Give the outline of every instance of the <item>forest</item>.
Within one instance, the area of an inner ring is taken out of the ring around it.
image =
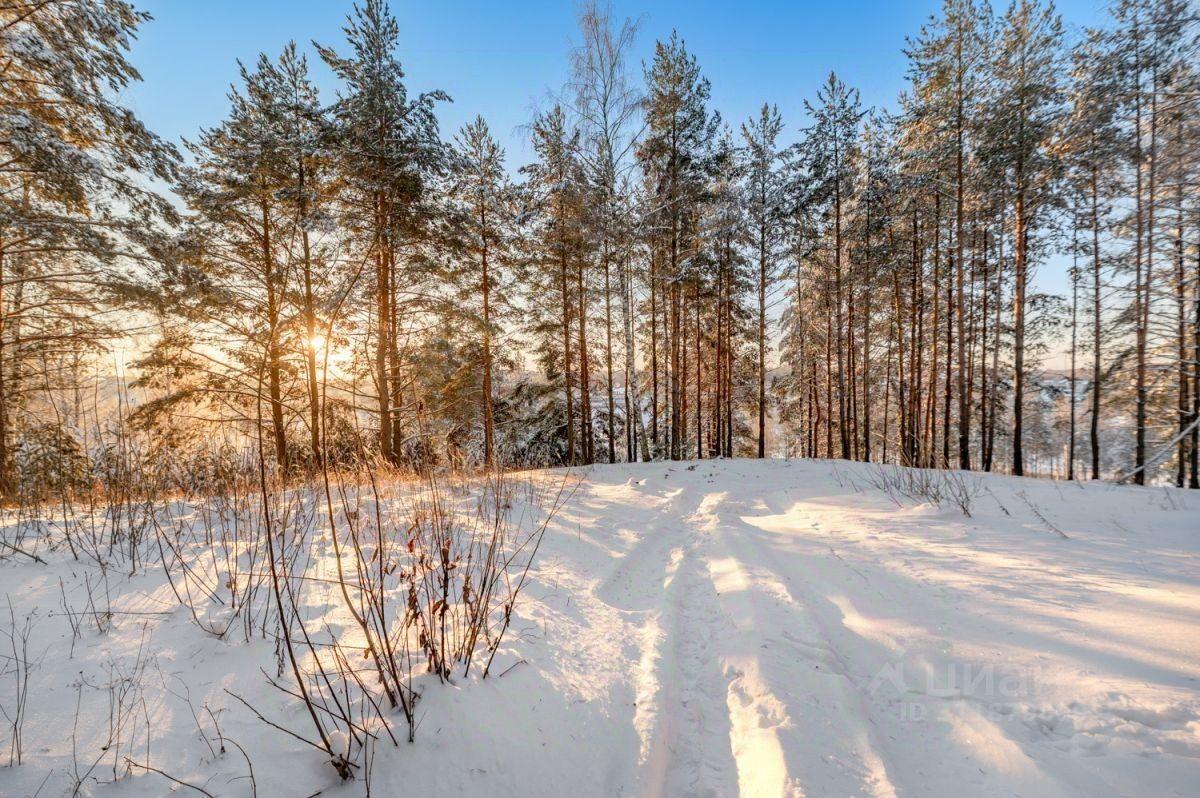
[[[783,455],[1197,486],[1200,211],[1197,196],[1195,10],[1177,1],[1115,3],[1108,24],[1070,39],[1051,4],[1021,1],[1004,10],[956,0],[907,40],[910,88],[888,109],[870,109],[832,72],[787,128],[770,102],[749,120],[724,120],[710,102],[710,81],[680,32],[656,43],[649,63],[630,63],[638,25],[588,5],[559,95],[527,126],[536,161],[512,165],[482,117],[450,134],[437,124],[444,92],[409,93],[397,44],[399,24],[384,3],[371,0],[350,12],[344,42],[316,43],[316,53],[341,82],[334,95],[320,96],[296,45],[243,65],[225,117],[176,149],[111,98],[137,78],[126,50],[145,16],[124,3],[11,3],[4,11],[3,213],[0,217],[0,485],[5,495],[91,486],[103,471],[105,452],[136,449],[141,460],[201,469],[215,448],[247,449],[262,437],[271,468],[303,474],[322,462],[371,461],[413,471],[433,463],[480,467]],[[1037,271],[1066,270],[1069,296],[1038,292]],[[110,349],[133,342],[130,362],[115,373]]]

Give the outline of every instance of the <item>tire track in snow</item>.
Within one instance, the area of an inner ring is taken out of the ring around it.
[[[593,590],[594,597],[625,612],[636,627],[640,654],[634,678],[637,692],[635,726],[642,742],[637,772],[637,794],[647,796],[723,796],[737,793],[736,767],[730,747],[729,717],[724,708],[727,683],[714,644],[725,632],[703,552],[705,541],[687,521],[696,513],[705,496],[703,490],[685,483],[660,498],[638,539]]]
[[[726,631],[722,626],[715,589],[706,572],[702,540],[694,538],[678,554],[675,571],[666,590],[666,604],[658,618],[662,625],[652,671],[645,673],[647,687],[654,686],[653,723],[644,728],[645,756],[642,764],[640,794],[650,796],[724,796],[736,793],[736,765],[731,748],[730,719],[723,705],[727,683],[716,648]]]
[[[681,487],[660,497],[650,513],[640,512],[642,529],[632,531],[639,536],[634,544],[621,557],[592,591],[596,598],[620,610],[636,612],[651,610],[661,603],[663,589],[675,566],[679,551],[686,540],[675,518],[688,499]]]
[[[812,553],[779,550],[767,543],[766,529],[746,522],[740,513],[729,524],[741,524],[753,560],[781,579],[780,563],[789,559],[799,567],[785,579],[789,594],[810,610],[819,634],[827,641],[846,683],[857,693],[876,742],[889,741],[879,752],[888,763],[897,763],[888,770],[899,794],[914,795],[968,788],[982,795],[1063,796],[1062,786],[1010,734],[967,695],[948,700],[926,695],[919,684],[911,684],[898,706],[885,693],[877,697],[872,691],[873,673],[903,661],[903,674],[926,673],[935,684],[943,671],[955,667],[941,654],[928,650],[933,641],[926,639],[910,650],[909,642],[885,632],[887,646],[880,648],[878,628],[865,638],[846,619],[857,615],[854,604],[862,601],[855,584],[869,589],[878,601],[911,608],[947,602],[944,595],[919,578],[917,589],[900,582],[869,553],[865,563],[850,552],[861,553],[854,545],[837,553],[830,542],[831,533],[824,528],[830,511],[824,506],[810,508],[793,500],[782,514],[788,515],[787,532],[782,527],[767,534],[795,536],[813,549]],[[904,710],[919,704],[926,713],[917,718],[907,716]],[[873,528],[865,520],[842,518],[851,527]],[[1071,782],[1088,781],[1086,774],[1078,774]],[[854,539],[839,535],[840,542],[854,544]],[[921,614],[937,615],[938,608]]]
[[[721,493],[695,521],[710,530],[715,542],[709,568],[720,595],[720,604],[736,631],[729,639],[723,659],[730,679],[728,703],[735,735],[734,747],[739,756],[739,784],[744,794],[851,795],[891,796],[896,794],[885,751],[869,707],[823,619],[820,603],[809,596],[798,595],[777,570],[779,556],[768,556],[756,539],[758,530],[742,520],[741,502],[727,502]]]

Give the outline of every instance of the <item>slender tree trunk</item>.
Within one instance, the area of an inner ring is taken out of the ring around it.
[[[766,241],[765,225],[760,222],[759,239],[758,317],[757,338],[758,361],[757,366],[757,386],[758,390],[757,403],[758,427],[757,455],[759,459],[765,458],[766,444],[766,428],[765,356],[766,348],[766,286],[767,282]]]
[[[925,266],[923,260],[923,253],[918,241],[913,268],[910,307],[910,323],[911,329],[910,356],[912,376],[911,388],[914,441],[914,463],[927,467],[931,465],[933,456],[932,435],[933,416],[931,412],[922,419],[922,398],[925,394],[924,377],[925,327],[926,306],[925,295]],[[936,374],[931,371],[928,390],[933,393],[936,383]],[[936,343],[937,330],[933,329],[931,337]],[[937,285],[932,288],[936,297]]]
[[[6,503],[12,500],[15,494],[15,482],[12,466],[12,458],[9,446],[10,435],[9,396],[5,376],[5,341],[7,314],[5,292],[5,282],[7,278],[5,270],[5,238],[0,234],[0,502]]]
[[[404,446],[404,427],[401,423],[400,414],[403,407],[403,391],[400,354],[400,338],[398,332],[400,328],[400,304],[398,300],[396,258],[397,248],[389,236],[389,245],[387,249],[388,267],[387,271],[390,319],[389,323],[390,337],[388,353],[388,368],[391,381],[391,399],[392,463],[398,465]]]
[[[716,301],[715,375],[715,395],[712,414],[715,429],[716,457],[724,456],[725,358],[725,330],[724,325],[725,313],[726,289],[725,285],[727,264],[725,258],[727,251],[724,241],[722,241],[718,259]]]
[[[694,290],[694,298],[695,338],[694,343],[695,365],[695,420],[696,442],[696,459],[703,459],[704,455],[702,431],[703,427],[702,399],[703,375],[701,353],[701,309],[699,287],[698,282]]]
[[[734,457],[734,392],[735,388],[734,375],[734,354],[733,301],[732,242],[727,242],[726,260],[727,264],[725,320],[726,339],[725,354],[726,363],[725,368],[726,389],[725,402],[725,439],[724,446],[725,456]]]
[[[615,404],[612,351],[613,347],[612,322],[612,310],[610,276],[610,260],[606,241],[604,245],[603,264],[605,310],[607,399],[608,405],[607,434],[608,463],[616,463],[615,446]]]
[[[918,313],[916,288],[920,265],[920,244],[918,210],[914,200],[911,211],[911,258],[909,270],[908,303],[905,303],[897,282],[897,303],[901,310],[897,313],[900,348],[899,358],[901,379],[900,402],[902,408],[902,465],[913,466],[920,464],[920,428],[918,412],[919,400],[917,388],[917,359],[916,317]],[[909,356],[906,369],[904,342],[907,335]],[[906,317],[902,310],[906,304],[908,312]]]
[[[1078,243],[1073,238],[1073,257],[1075,261],[1072,266],[1071,273],[1072,298],[1071,315],[1070,369],[1069,388],[1069,432],[1067,480],[1075,480],[1076,432],[1077,400],[1077,339],[1079,276],[1077,260],[1078,256]]]
[[[1093,317],[1092,354],[1091,414],[1090,423],[1091,479],[1096,480],[1100,479],[1100,455],[1099,422],[1103,381],[1102,369],[1101,258],[1099,235],[1098,168],[1094,160],[1091,166],[1090,188],[1091,202],[1092,263],[1092,313]]]
[[[690,411],[688,387],[690,370],[689,365],[689,335],[690,329],[688,296],[685,285],[681,284],[679,290],[680,313],[678,322],[680,333],[679,347],[680,367],[680,397],[679,442],[681,459],[690,459],[689,432]]]
[[[1200,489],[1200,422],[1200,370],[1200,243],[1195,248],[1196,256],[1193,280],[1194,294],[1192,376],[1192,403],[1191,422],[1193,426],[1191,434],[1189,489]],[[1200,212],[1197,212],[1197,219],[1200,223]],[[1197,232],[1200,233],[1200,224],[1197,224]],[[1200,241],[1200,234],[1196,237]]]
[[[955,242],[956,294],[955,317],[957,321],[957,384],[959,416],[958,421],[958,460],[960,470],[970,470],[970,435],[971,413],[966,381],[968,362],[964,348],[965,340],[964,317],[965,313],[964,292],[964,273],[965,269],[963,241],[964,233],[964,130],[965,126],[963,81],[964,73],[961,30],[955,41],[957,67],[956,74],[957,87],[956,94],[956,199]],[[950,351],[946,351],[949,362]]]
[[[956,293],[953,316],[956,324],[956,347],[955,354],[957,366],[955,377],[958,405],[958,434],[957,438],[958,458],[958,467],[963,470],[971,470],[971,464],[969,443],[971,418],[967,378],[969,369],[969,360],[965,349],[967,340],[965,323],[966,309],[964,290],[964,273],[966,269],[961,241],[956,241],[955,276],[955,289]],[[958,236],[962,236],[961,211],[961,199],[960,197],[959,220],[957,224]],[[945,422],[948,427],[949,419],[948,407]],[[950,361],[950,352],[947,351],[947,367]],[[949,326],[950,317],[946,319]],[[949,429],[945,434],[949,436]]]
[[[941,455],[940,467],[948,469],[950,462],[951,409],[953,401],[953,384],[951,378],[951,371],[953,363],[953,330],[952,321],[954,312],[953,295],[955,264],[952,257],[947,270],[944,319],[945,331],[944,347],[945,361],[942,374],[944,393],[942,404]],[[928,414],[929,424],[936,426],[938,416],[937,405],[937,380],[939,376],[938,354],[939,304],[939,287],[943,284],[940,266],[941,240],[940,191],[935,196],[934,252],[933,304],[931,362],[931,374],[929,382],[930,404]],[[929,435],[931,451],[938,437],[935,432]]]
[[[377,335],[375,356],[376,386],[378,397],[380,453],[383,461],[394,462],[392,428],[392,412],[390,404],[390,384],[388,366],[388,353],[390,349],[390,325],[392,317],[390,306],[388,263],[386,252],[386,240],[383,197],[377,195],[374,199],[375,227],[374,253],[376,262],[376,292]]]
[[[979,432],[981,467],[985,458],[989,387],[988,359],[989,347],[988,337],[990,292],[989,277],[989,228],[985,223],[982,234],[982,243],[981,308],[979,326],[979,387],[980,407],[978,432]]]
[[[1146,316],[1145,308],[1150,302],[1143,281],[1144,272],[1149,270],[1148,262],[1153,258],[1148,258],[1144,269],[1143,256],[1143,243],[1145,211],[1143,196],[1142,107],[1140,48],[1136,20],[1134,30],[1135,52],[1135,132],[1136,193],[1135,202],[1135,284],[1136,374],[1135,380],[1136,402],[1135,482],[1140,485],[1145,483],[1146,417],[1147,389],[1146,385],[1147,333],[1143,320]]]
[[[658,286],[659,281],[657,265],[658,261],[656,256],[657,248],[653,242],[651,248],[650,275],[651,358],[652,405],[651,410],[652,421],[651,432],[651,440],[654,450],[654,456],[658,455],[659,431],[660,422],[659,417],[659,381]]]
[[[858,376],[857,347],[855,342],[856,324],[856,310],[857,292],[854,277],[853,261],[851,258],[847,271],[847,329],[846,340],[848,383],[849,395],[847,401],[847,413],[849,422],[852,458],[857,461],[860,457],[860,433],[858,419]]]
[[[633,463],[641,450],[643,459],[647,459],[649,453],[646,444],[646,435],[642,416],[640,376],[637,363],[637,352],[634,317],[635,310],[633,280],[630,263],[624,257],[621,262],[620,273],[622,289],[622,308],[625,345],[625,387],[627,442],[626,460]]]
[[[990,473],[994,464],[995,438],[1000,406],[998,389],[1001,340],[1001,316],[1003,301],[1004,245],[1006,225],[1005,212],[1006,197],[1000,204],[1000,216],[997,239],[997,260],[996,277],[994,284],[992,361],[991,359],[992,386],[988,401],[989,406],[987,435],[985,443],[985,454],[984,471]]]
[[[299,208],[302,256],[303,298],[304,305],[306,376],[309,410],[310,442],[314,464],[319,468],[323,463],[321,401],[318,388],[316,316],[316,307],[312,281],[312,264],[310,234],[308,229],[307,176],[303,158],[298,158]]]
[[[577,257],[577,311],[578,337],[581,438],[580,442],[584,464],[591,465],[594,461],[594,439],[590,390],[590,368],[587,339],[587,305],[585,271],[586,265],[583,257]]]
[[[669,312],[670,350],[670,454],[671,460],[679,460],[682,455],[682,439],[681,417],[683,394],[680,376],[681,360],[680,334],[681,330],[681,294],[678,255],[679,237],[677,211],[673,209],[670,251],[670,301]]]
[[[842,215],[841,180],[841,162],[835,146],[835,167],[837,176],[835,180],[834,195],[834,260],[835,296],[836,308],[834,312],[836,329],[836,345],[839,435],[842,459],[850,459],[851,455],[847,409],[844,352],[845,347],[843,326],[844,306],[842,270],[842,244],[841,237]]]
[[[480,256],[481,262],[481,287],[483,322],[482,350],[483,361],[482,399],[485,433],[485,442],[484,464],[488,470],[495,468],[494,418],[493,397],[493,375],[491,321],[491,291],[489,267],[489,241],[487,233],[487,217],[486,210],[481,202],[479,212],[482,235]]]
[[[893,339],[889,336],[887,340],[885,359],[886,363],[885,369],[884,392],[882,407],[883,411],[881,449],[880,463],[888,463],[890,407],[893,361]]]
[[[267,360],[269,397],[276,461],[281,470],[286,470],[288,466],[287,446],[282,397],[282,354],[279,342],[280,326],[280,311],[275,282],[276,277],[270,232],[270,221],[267,203],[264,198],[260,203],[261,221],[262,228],[261,233],[263,264],[263,277],[266,294],[268,325]]]
[[[560,245],[559,258],[559,284],[561,303],[561,330],[563,354],[563,372],[565,395],[567,450],[567,464],[574,465],[577,461],[577,455],[574,398],[573,397],[573,378],[571,336],[571,304],[568,259],[565,247]]]
[[[906,330],[904,310],[904,293],[901,287],[899,268],[893,270],[894,329],[897,351],[897,367],[896,371],[897,391],[897,417],[899,461],[901,465],[912,465],[911,454],[911,419],[909,411],[909,392],[908,369],[905,354]]]
[[[872,444],[871,427],[872,423],[871,402],[871,363],[870,359],[871,349],[871,323],[872,313],[871,300],[874,286],[868,284],[864,293],[862,387],[864,412],[863,431],[863,442],[864,460],[870,462],[872,458]],[[866,273],[871,276],[874,272],[871,243],[871,223],[870,206],[868,203],[866,211],[865,239]]]
[[[979,383],[977,352],[983,349],[984,344],[980,340],[979,306],[980,278],[981,264],[986,255],[986,231],[981,232],[977,213],[972,212],[971,217],[971,233],[970,273],[967,282],[965,331],[966,335],[966,367],[967,371],[964,387],[966,399],[973,422],[975,415],[976,390]],[[972,466],[976,461],[973,455]]]
[[[1027,225],[1023,165],[1018,163],[1017,188],[1015,204],[1014,259],[1015,281],[1013,304],[1014,366],[1014,379],[1012,456],[1013,475],[1024,476],[1023,438],[1025,373],[1025,324],[1027,273]]]
[[[826,278],[824,300],[826,316],[825,355],[825,431],[825,457],[832,459],[834,455],[832,434],[833,416],[833,357],[832,350],[834,338],[833,330],[834,316],[830,287]]]
[[[1188,354],[1188,342],[1186,273],[1184,251],[1184,198],[1183,183],[1186,178],[1183,166],[1182,149],[1183,145],[1182,114],[1177,124],[1176,185],[1176,270],[1178,390],[1178,437],[1176,486],[1183,487],[1186,481],[1188,444],[1187,430],[1190,412]]]

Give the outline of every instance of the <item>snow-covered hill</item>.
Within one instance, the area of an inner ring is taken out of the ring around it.
[[[591,468],[551,524],[492,678],[423,683],[416,743],[376,746],[371,785],[375,795],[1122,796],[1196,795],[1200,781],[1200,499],[1183,491],[972,476],[947,477],[825,461],[712,461]],[[85,794],[131,796],[200,793],[169,781],[166,774],[217,795],[251,795],[248,759],[259,795],[362,795],[363,780],[343,786],[313,749],[258,721],[227,689],[282,717],[300,718],[298,705],[265,684],[276,653],[273,643],[221,641],[204,634],[180,611],[154,567],[131,579],[109,573],[113,622],[104,634],[89,626],[73,641],[61,598],[90,576],[59,550],[46,565],[11,557],[0,568],[17,627],[37,607],[29,648],[34,656],[22,766],[0,769],[0,795],[62,795],[97,754],[90,749],[110,717],[90,686],[135,678],[141,697],[132,720],[154,730],[148,746],[133,753],[162,773],[141,770],[116,782],[106,761],[83,782]],[[245,750],[216,751],[208,710],[219,719],[220,734]],[[13,676],[0,676],[0,706],[12,707]]]

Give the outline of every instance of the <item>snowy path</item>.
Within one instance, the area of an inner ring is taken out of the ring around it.
[[[635,795],[1067,795],[1190,794],[1200,773],[1200,566],[1195,557],[1200,515],[1158,492],[989,478],[968,519],[955,507],[899,506],[866,484],[872,477],[861,468],[815,463],[733,463],[596,469],[584,488],[594,539],[606,533],[627,544],[594,582],[590,598],[618,611],[640,648],[635,675],[640,758],[634,770]],[[1032,512],[1061,518],[1069,539],[1063,539]],[[1143,540],[1126,532],[1141,525]]]
[[[416,744],[378,748],[373,787],[376,794],[636,796],[1196,796],[1200,786],[1200,497],[1181,491],[985,477],[966,517],[950,500],[936,505],[887,495],[871,467],[814,461],[736,461],[594,467],[552,523],[507,644],[496,658],[501,678],[425,688]],[[154,748],[158,766],[222,795],[249,795],[236,760],[205,757],[186,706],[172,696],[186,685],[193,703],[221,707],[224,733],[251,745],[261,795],[360,795],[361,785],[338,787],[312,753],[228,704],[227,689],[287,712],[256,669],[271,658],[268,644],[235,645],[206,638],[177,613],[149,625],[127,622],[65,654],[67,641],[53,619],[63,569],[48,572],[8,561],[0,571],[18,612],[41,606],[44,654],[36,685],[44,699],[27,725],[26,748],[35,764],[0,771],[0,796],[33,794],[51,769],[43,795],[62,795],[72,756],[61,721],[74,715],[78,680],[130,659],[143,634],[153,637],[153,669],[175,693],[156,692],[150,707],[163,731]],[[112,587],[116,609],[169,607],[165,585],[151,573]],[[93,784],[92,794],[158,795],[162,779],[141,776],[115,785]]]

